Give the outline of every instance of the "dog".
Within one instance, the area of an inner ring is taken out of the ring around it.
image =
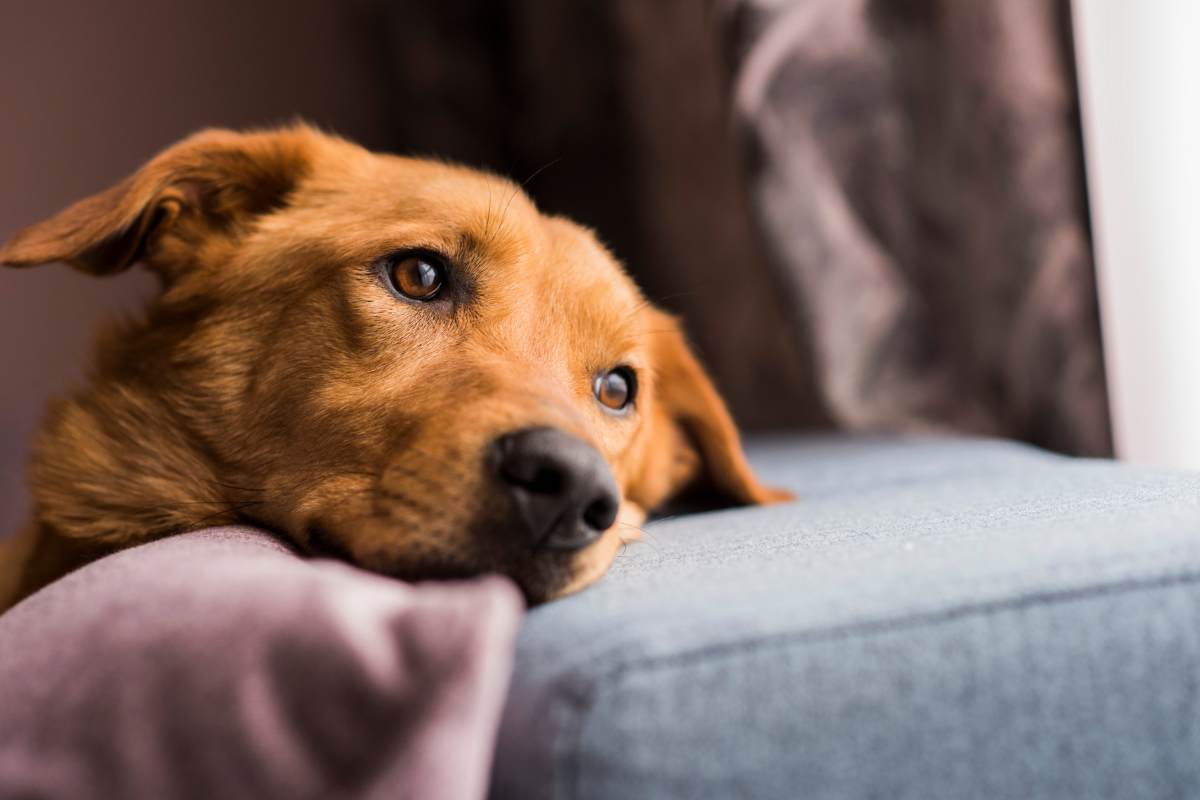
[[[0,251],[0,262],[16,268],[61,261],[94,276],[113,275],[139,262],[158,276],[162,289],[142,315],[102,332],[87,384],[52,407],[34,443],[30,471],[33,519],[0,556],[0,610],[95,557],[156,538],[212,525],[246,523],[270,529],[305,554],[334,557],[403,580],[465,577],[490,571],[510,575],[532,604],[571,593],[599,579],[650,511],[699,482],[733,504],[775,503],[791,496],[760,484],[744,457],[731,416],[687,344],[677,320],[650,304],[592,232],[566,219],[541,213],[520,187],[502,177],[443,162],[372,153],[345,140],[301,124],[267,131],[203,131],[170,147],[122,182],[16,234]]]

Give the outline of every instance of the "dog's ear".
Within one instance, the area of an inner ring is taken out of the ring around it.
[[[176,266],[169,254],[156,252],[164,233],[176,234],[196,245],[213,232],[235,236],[249,218],[278,206],[308,169],[312,140],[321,135],[303,125],[276,131],[244,133],[221,130],[206,130],[171,146],[116,186],[72,205],[55,216],[21,230],[0,249],[0,263],[20,267],[63,261],[93,275],[118,273],[140,260],[167,278]]]
[[[736,427],[723,401],[687,343],[681,327],[674,318],[649,306],[645,312],[647,341],[651,342],[652,396],[646,406],[648,433],[642,454],[639,475],[630,491],[630,499],[647,509],[657,506],[690,483],[700,480],[732,502],[743,504],[762,504],[794,499],[791,493],[766,486],[758,480],[745,458]]]

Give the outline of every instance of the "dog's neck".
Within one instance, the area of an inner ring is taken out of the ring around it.
[[[117,381],[96,382],[75,397],[56,404],[35,442],[30,475],[37,526],[62,537],[104,542],[118,547],[175,532],[230,521],[230,505],[204,453],[205,445],[173,409],[170,393],[131,390],[127,384]]]
[[[174,533],[237,521],[236,504],[225,495],[208,461],[203,456],[203,444],[171,409],[169,395],[131,391],[129,386],[114,380],[99,380],[71,398],[56,402],[35,441],[30,473],[34,509],[32,522],[8,543],[0,561],[0,608],[100,555]]]

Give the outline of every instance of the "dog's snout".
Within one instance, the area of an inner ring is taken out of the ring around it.
[[[612,472],[599,452],[579,438],[554,428],[531,428],[505,435],[495,442],[497,477],[510,493],[518,513],[522,517],[534,546],[540,548],[570,550],[582,548],[596,539],[614,523],[618,512],[619,494]]]

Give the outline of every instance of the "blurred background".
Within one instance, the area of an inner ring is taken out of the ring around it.
[[[161,148],[203,126],[267,126],[301,117],[375,149],[442,156],[523,179],[540,206],[594,227],[654,300],[683,316],[693,340],[743,427],[951,432],[1014,437],[1067,453],[1109,456],[1113,448],[1089,218],[1072,18],[1068,4],[1054,0],[806,0],[607,0],[460,0],[432,3],[331,0],[71,3],[0,1],[0,109],[0,238],[120,179]],[[12,529],[26,513],[22,471],[29,440],[48,398],[68,390],[83,374],[91,334],[106,317],[135,311],[155,287],[139,270],[101,281],[55,266],[0,272],[0,528]]]

